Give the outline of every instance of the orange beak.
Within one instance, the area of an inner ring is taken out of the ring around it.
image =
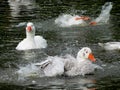
[[[31,26],[27,26],[27,30],[30,32],[32,30]]]
[[[89,59],[93,62],[97,61],[96,60],[93,54],[91,52],[88,57],[88,59]]]

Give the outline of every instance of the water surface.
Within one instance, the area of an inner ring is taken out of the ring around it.
[[[99,25],[95,26],[88,26],[84,27],[76,26],[72,27],[64,28],[57,26],[54,22],[56,18],[60,15],[64,13],[66,14],[70,14],[87,15],[93,18],[98,17],[105,2],[100,0],[90,0],[86,1],[82,0],[73,0],[75,1],[69,0],[70,1],[52,0],[45,1],[39,0],[18,0],[19,2],[15,2],[16,0],[4,0],[6,1],[1,1],[0,10],[0,67],[0,90],[35,90],[39,89],[48,90],[72,90],[76,89],[80,90],[92,90],[101,89],[99,90],[112,89],[116,90],[120,89],[120,60],[120,51],[104,51],[98,46],[98,42],[116,41],[120,41],[120,37],[119,24],[120,20],[119,15],[119,1],[115,1],[111,3],[113,3],[113,7],[110,13],[110,19],[108,24]],[[80,48],[85,47],[83,46],[88,46],[92,49],[94,54],[96,58],[104,67],[105,71],[96,71],[95,75],[88,75],[84,77],[83,76],[71,77],[60,76],[54,77],[46,77],[36,78],[38,77],[27,78],[24,80],[19,80],[17,75],[15,73],[21,66],[25,66],[31,63],[39,62],[43,60],[48,56],[53,56],[57,55],[59,56],[67,54],[70,54],[76,57],[76,55]],[[32,50],[22,51],[18,51],[14,49],[20,41],[25,37],[25,27],[28,20],[34,23],[36,27],[36,34],[41,35],[46,39],[48,43],[48,47],[45,49]]]

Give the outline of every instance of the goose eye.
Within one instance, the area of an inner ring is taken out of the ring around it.
[[[88,53],[88,51],[85,52]]]
[[[85,53],[83,53],[83,56],[85,56]]]

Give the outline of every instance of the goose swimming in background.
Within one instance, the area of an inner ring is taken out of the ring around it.
[[[69,76],[83,75],[84,77],[85,74],[89,74],[94,73],[95,69],[101,69],[103,68],[98,65],[91,63],[96,61],[95,57],[94,59],[94,54],[93,56],[91,49],[87,47],[84,47],[78,52],[77,57],[78,58],[75,58],[69,55],[66,56],[64,61],[65,65],[64,69],[65,67],[65,73],[68,77]]]
[[[120,50],[120,42],[109,42],[105,43],[99,43],[97,44],[103,48],[103,49],[108,50]]]
[[[24,39],[17,45],[16,49],[19,50],[24,50],[33,49],[46,48],[47,46],[47,41],[41,36],[35,36],[35,27],[33,23],[32,22],[28,22],[30,23],[27,23],[26,32],[26,38]]]
[[[85,26],[87,23],[84,21],[91,19],[89,17],[85,16],[72,15],[68,14],[63,14],[63,15],[58,17],[55,21],[55,25],[56,24],[61,27],[68,27],[77,25],[81,26]]]

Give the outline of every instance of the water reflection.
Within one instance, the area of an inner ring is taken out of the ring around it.
[[[67,82],[67,87],[66,85],[67,89],[75,89],[82,90],[80,89],[85,90],[89,90],[90,88],[90,90],[94,89],[95,83],[96,85],[96,80],[93,78],[88,77],[90,78],[85,78],[77,77],[75,78],[67,78],[65,82],[66,84]]]
[[[14,89],[16,85],[17,88],[17,86],[21,87],[21,89],[25,88],[26,86],[26,89],[36,89],[34,90],[39,89],[52,90],[61,89],[59,90],[67,89],[67,90],[71,89],[75,89],[82,90],[80,89],[85,90],[95,90],[96,83],[97,83],[95,79],[91,78],[84,78],[76,77],[72,78],[66,77],[67,78],[57,77],[54,77],[50,78],[38,78],[34,79],[36,78],[31,79],[27,79],[27,81],[21,81],[11,82],[14,83]],[[1,84],[2,87],[6,86],[7,84]],[[12,88],[13,87],[8,88],[11,90]],[[10,84],[8,85],[13,86],[12,84]]]
[[[1,12],[0,13],[1,20],[0,21],[0,73],[0,83],[4,84],[0,84],[0,88],[1,90],[10,89],[12,90],[17,89],[21,90],[22,89],[43,89],[47,90],[47,89],[51,90],[56,89],[82,89],[94,89],[102,87],[102,89],[109,89],[105,86],[112,88],[119,87],[120,81],[119,76],[120,78],[120,67],[119,69],[120,61],[120,52],[111,52],[103,51],[99,48],[97,44],[98,42],[113,41],[119,41],[120,37],[119,24],[120,18],[119,20],[119,15],[118,11],[119,9],[119,5],[118,1],[113,1],[113,6],[110,19],[110,24],[104,25],[100,25],[92,27],[77,27],[65,28],[61,28],[55,25],[54,22],[55,18],[61,14],[69,11],[70,12],[71,7],[75,10],[73,11],[82,10],[87,10],[84,14],[92,16],[92,15],[97,17],[97,14],[100,14],[101,8],[101,6],[106,2],[102,1],[98,0],[98,1],[94,0],[88,1],[75,1],[71,0],[67,1],[57,0],[61,2],[58,4],[54,3],[54,0],[50,0],[51,2],[52,3],[48,3],[41,0],[8,0],[8,2],[5,1],[7,0],[3,0],[3,4],[5,5],[0,5]],[[24,81],[19,81],[17,76],[15,73],[19,68],[16,66],[25,66],[30,63],[36,62],[40,62],[40,60],[44,60],[47,56],[47,54],[52,56],[57,55],[64,55],[67,53],[71,54],[71,55],[75,56],[79,48],[83,47],[84,46],[90,46],[93,50],[96,58],[97,58],[104,62],[104,66],[105,70],[104,72],[97,72],[96,75],[84,77],[68,77],[38,78],[36,77],[28,78]],[[37,34],[40,35],[44,36],[48,41],[48,48],[44,50],[23,51],[16,51],[15,48],[17,44],[20,40],[25,37],[24,25],[28,20],[33,21],[37,26]],[[36,85],[33,84],[32,81],[36,81]],[[12,27],[15,23],[16,27]],[[100,8],[99,10],[95,8]],[[47,20],[49,19],[47,18],[53,18],[51,19]],[[112,81],[116,83],[111,83]],[[10,7],[10,11],[9,9],[9,5]],[[41,20],[42,17],[42,22]]]
[[[28,11],[35,8],[36,7],[36,3],[35,0],[8,0],[9,5],[11,10],[11,16],[14,17],[20,17],[26,15],[24,14],[31,15],[32,17],[33,13],[32,12],[29,14],[27,14],[26,9]]]

